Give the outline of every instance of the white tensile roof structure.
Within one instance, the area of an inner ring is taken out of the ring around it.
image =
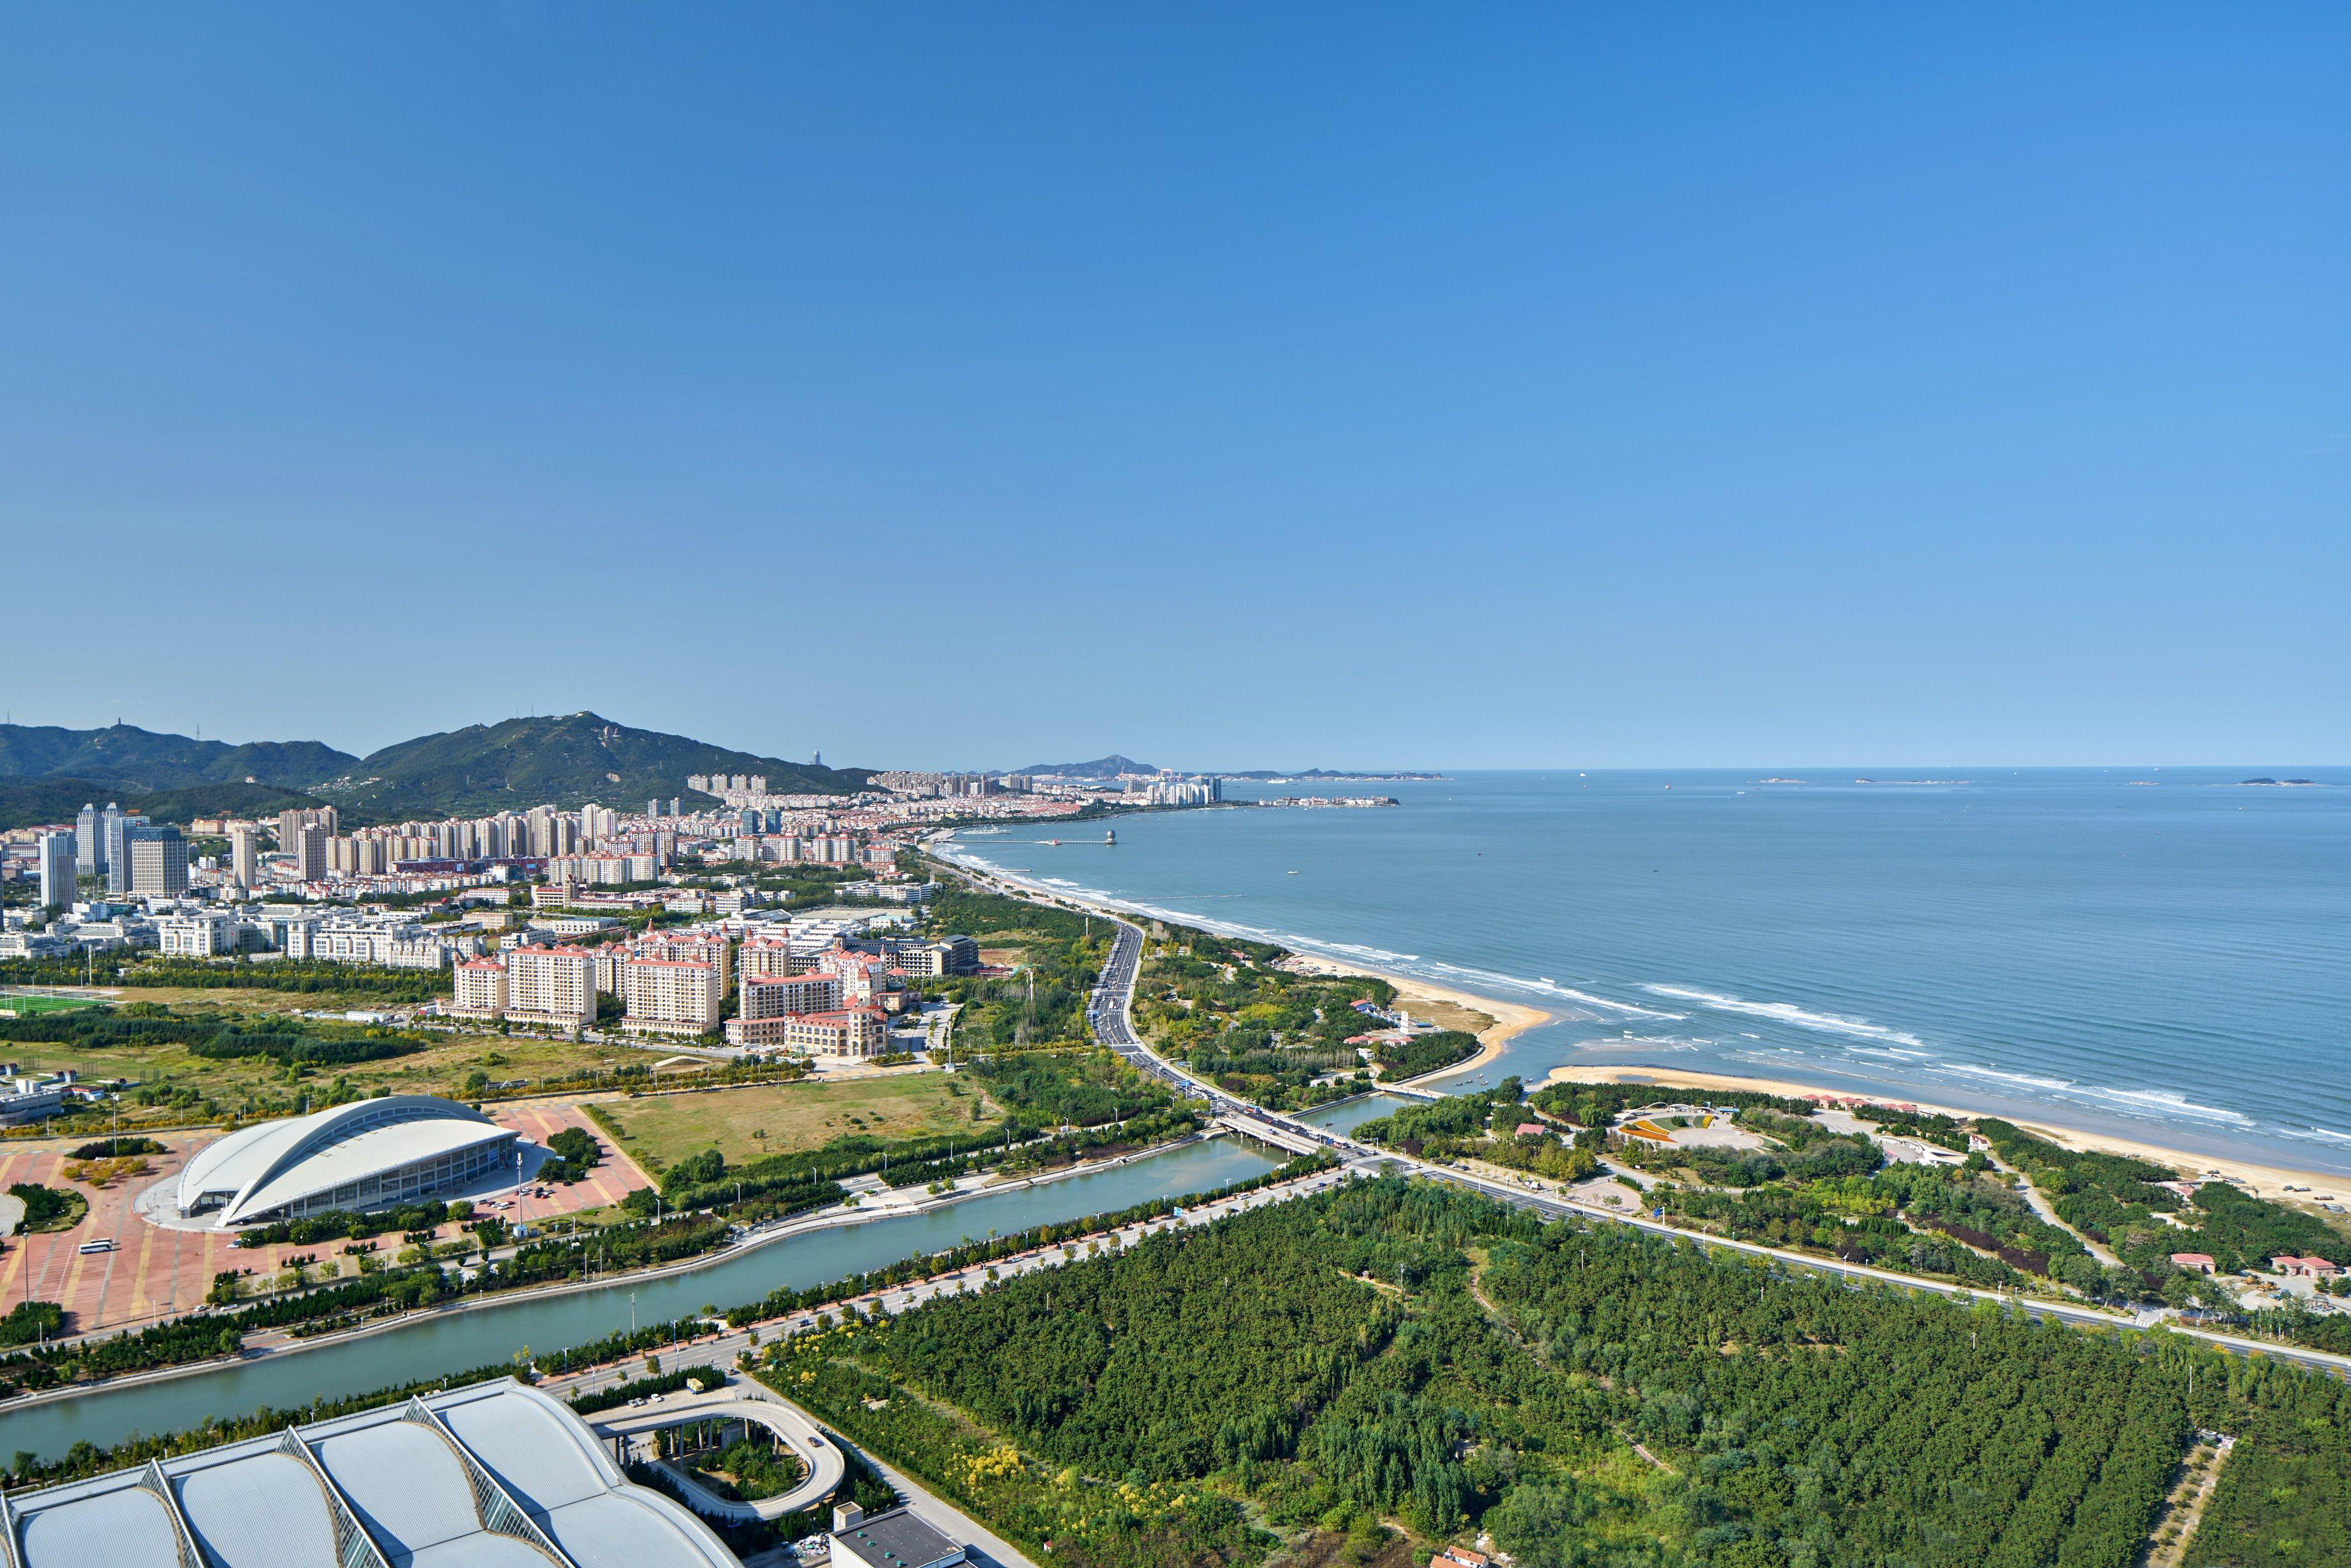
[[[0,1500],[0,1561],[14,1568],[738,1568],[737,1560],[700,1521],[669,1499],[628,1482],[593,1434],[558,1400],[509,1378],[384,1407]]]
[[[175,1205],[184,1217],[216,1200],[223,1204],[216,1225],[230,1228],[308,1198],[359,1187],[381,1175],[515,1138],[518,1135],[463,1104],[436,1097],[412,1095],[360,1100],[296,1118],[266,1122],[239,1130],[196,1152],[179,1177]],[[372,1192],[362,1199],[355,1190],[352,1200],[333,1207],[378,1207]]]

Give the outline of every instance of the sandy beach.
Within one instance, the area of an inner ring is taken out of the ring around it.
[[[1280,964],[1293,972],[1330,976],[1360,976],[1381,979],[1396,988],[1400,1009],[1445,1027],[1477,1034],[1482,1047],[1476,1056],[1421,1078],[1437,1078],[1487,1064],[1496,1059],[1509,1040],[1531,1028],[1552,1020],[1552,1015],[1542,1009],[1482,997],[1408,976],[1294,952]],[[1131,921],[1152,918],[1059,889],[1044,887],[1010,873],[974,865],[947,855],[941,857],[969,875],[1017,888],[1020,894]]]
[[[1419,977],[1293,951],[1283,966],[1302,973],[1368,976],[1395,986],[1401,1009],[1445,1026],[1477,1033],[1482,1050],[1469,1060],[1405,1082],[1417,1085],[1489,1064],[1512,1038],[1553,1018],[1548,1011],[1434,984]],[[2117,1154],[2150,1161],[2199,1178],[2214,1173],[2239,1182],[2259,1196],[2312,1209],[2331,1221],[2343,1218],[2314,1208],[2320,1197],[2351,1205],[2351,1178],[2227,1155],[2194,1154],[2119,1135],[2087,1132],[2040,1118],[2012,1116],[2016,1124],[2066,1147]],[[1636,1065],[1553,1068],[1545,1081],[1634,1082],[1679,1087],[1743,1089],[1798,1097],[1857,1098],[1848,1092],[1766,1077],[1697,1072]],[[1022,893],[1127,918],[1135,917],[1057,890],[1024,885]],[[1892,1095],[1868,1098],[1966,1119],[1980,1113]],[[2288,1193],[2289,1184],[2309,1189]],[[1016,884],[1020,879],[992,873]]]
[[[1551,1020],[1552,1015],[1544,1010],[1437,985],[1418,977],[1337,962],[1308,955],[1294,954],[1282,964],[1295,972],[1328,976],[1360,976],[1381,979],[1396,988],[1398,1009],[1448,1028],[1476,1034],[1482,1047],[1476,1056],[1434,1072],[1399,1082],[1418,1082],[1465,1071],[1492,1062],[1510,1040],[1527,1030]]]
[[[2331,1195],[2338,1201],[2351,1202],[2351,1180],[2336,1176],[2298,1170],[2224,1155],[2192,1154],[2138,1140],[2074,1129],[2043,1120],[2011,1117],[2015,1124],[2068,1148],[2127,1155],[2174,1168],[2187,1176],[2234,1178],[2262,1197],[2308,1207],[2317,1196]],[[1713,1088],[1767,1092],[1795,1098],[1826,1096],[1841,1099],[1867,1098],[1880,1103],[1913,1106],[1919,1111],[1966,1118],[1981,1113],[1897,1096],[1854,1096],[1847,1092],[1775,1079],[1694,1072],[1662,1068],[1577,1066],[1552,1069],[1545,1082],[1635,1082],[1701,1090]],[[2289,1183],[2313,1189],[2305,1192],[2286,1192]]]

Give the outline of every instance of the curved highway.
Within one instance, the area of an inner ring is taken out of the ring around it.
[[[1285,1113],[1272,1112],[1228,1094],[1154,1051],[1134,1029],[1131,1008],[1144,952],[1144,933],[1113,910],[1087,904],[1087,911],[1113,921],[1118,934],[1090,1004],[1090,1019],[1098,1039],[1143,1071],[1211,1105],[1217,1113],[1256,1118],[1308,1138],[1347,1163],[1390,1167],[1470,1189],[1551,1218],[1604,1219],[1670,1238],[1734,1250],[1807,1270],[1841,1276],[1856,1286],[1873,1282],[2011,1305],[2032,1315],[2104,1329],[2153,1326],[2154,1320],[2137,1320],[2069,1302],[2030,1299],[1681,1229],[1644,1217],[1616,1213],[1424,1162],[1329,1131]],[[2351,1380],[2351,1357],[2281,1343],[2252,1340],[2168,1322],[2164,1326],[2231,1354],[2273,1357]],[[959,866],[1008,896],[1034,900],[1038,894]]]

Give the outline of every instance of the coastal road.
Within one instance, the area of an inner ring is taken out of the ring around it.
[[[1207,1099],[1218,1113],[1256,1118],[1305,1136],[1349,1164],[1384,1166],[1474,1190],[1550,1218],[1604,1219],[1656,1234],[1770,1260],[1783,1266],[1842,1277],[1856,1289],[1874,1283],[2006,1304],[2032,1315],[2086,1328],[2110,1329],[2154,1326],[2100,1309],[1931,1281],[1834,1259],[1825,1259],[1683,1229],[1646,1216],[1625,1215],[1419,1160],[1332,1133],[1291,1115],[1239,1102],[1154,1051],[1133,1029],[1131,1008],[1144,952],[1144,932],[1110,908],[1086,906],[1115,923],[1118,934],[1089,1009],[1098,1039],[1144,1071],[1190,1094]],[[2351,1357],[2168,1323],[2172,1331],[2241,1356],[2267,1356],[2351,1380]],[[1008,896],[1034,897],[1026,888],[998,884]]]

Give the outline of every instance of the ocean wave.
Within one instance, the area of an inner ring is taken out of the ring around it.
[[[2173,1091],[2126,1089],[2010,1071],[1977,1064],[1944,1063],[1938,1070],[2034,1089],[2047,1094],[2105,1105],[2112,1109],[2160,1120],[2184,1120],[2243,1127],[2255,1125],[2252,1119],[2238,1111],[2199,1103]]]
[[[2303,1129],[2295,1129],[2282,1127],[2274,1129],[2277,1135],[2302,1141],[2331,1143],[2351,1145],[2351,1134],[2312,1125]]]
[[[1413,963],[1420,961],[1417,955],[1397,953],[1367,945],[1343,943],[1317,943],[1325,951],[1346,954],[1374,962],[1396,963]],[[1291,937],[1292,942],[1303,942],[1302,938]],[[1432,966],[1441,969],[1448,967],[1440,964]]]
[[[2170,1115],[2241,1126],[2253,1126],[2252,1119],[2235,1111],[2199,1104],[2172,1092],[2127,1090],[2092,1086],[2074,1091],[2089,1098],[2118,1102],[2129,1106],[2141,1107]]]
[[[2074,1088],[2073,1081],[2052,1079],[2011,1071],[1976,1064],[1952,1062],[1939,1064],[1939,1071],[1999,1081],[2052,1092],[2062,1092]]]
[[[1713,1009],[1767,1019],[1799,1028],[1924,1050],[1927,1043],[1914,1034],[1844,1016],[1810,1011],[1792,1003],[1759,1001],[1691,988],[1652,984],[1640,988],[1650,994],[1697,1003]]]
[[[1547,977],[1531,979],[1496,971],[1432,960],[1425,967],[1431,971],[1493,988],[1513,989],[1635,1017],[1677,1022],[1687,1016],[1603,998],[1560,985]]]
[[[1672,1037],[1638,1036],[1626,1034],[1617,1038],[1600,1038],[1576,1041],[1573,1049],[1587,1051],[1610,1050],[1632,1050],[1681,1051],[1693,1051],[1716,1043],[1711,1040]]]

